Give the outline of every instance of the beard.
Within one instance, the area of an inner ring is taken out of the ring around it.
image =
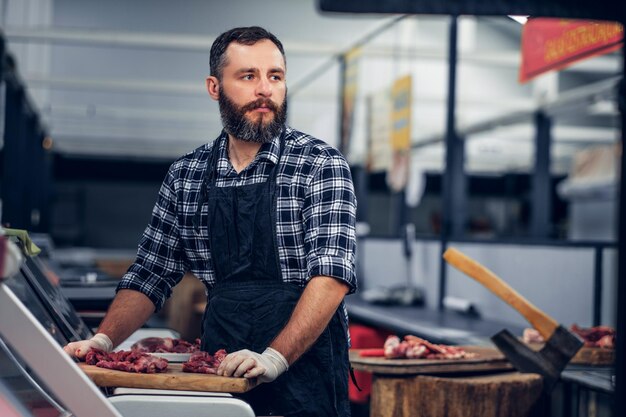
[[[236,138],[247,142],[262,143],[260,144],[268,143],[281,132],[285,124],[287,115],[287,97],[279,108],[272,100],[261,98],[242,106],[237,106],[223,91],[219,96],[218,101],[222,123],[225,131]],[[253,121],[246,117],[246,113],[262,106],[270,109],[274,116],[269,122],[264,122],[265,116],[271,113],[260,113],[257,121]]]

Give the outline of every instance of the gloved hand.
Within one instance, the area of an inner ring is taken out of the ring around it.
[[[109,353],[113,348],[113,343],[107,335],[103,333],[98,333],[88,340],[83,340],[69,343],[63,348],[65,352],[79,359],[83,359],[87,353],[92,348],[96,348]]]
[[[218,368],[217,373],[219,375],[251,378],[258,377],[260,382],[272,382],[288,369],[288,362],[281,353],[269,347],[261,354],[245,349],[227,355]]]

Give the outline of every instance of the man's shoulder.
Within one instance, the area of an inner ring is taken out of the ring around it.
[[[185,154],[174,161],[170,166],[170,172],[176,176],[184,176],[184,173],[200,169],[204,169],[216,141],[212,141],[204,144]]]
[[[315,157],[326,157],[330,158],[337,157],[344,158],[342,154],[334,147],[326,142],[311,135],[297,130],[287,126],[286,133],[286,139],[291,142],[292,152],[298,153]]]

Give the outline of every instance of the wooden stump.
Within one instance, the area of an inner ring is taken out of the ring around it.
[[[542,387],[542,376],[535,374],[523,374],[516,372],[464,377],[440,377],[420,375],[389,375],[373,374],[371,404],[371,417],[398,417],[402,416],[421,417],[526,417],[541,395]]]
[[[205,286],[192,273],[186,273],[179,284],[173,288],[172,296],[167,301],[164,310],[166,311],[168,328],[172,329],[180,333],[182,339],[192,342],[201,335],[201,325],[202,315],[204,308],[200,311],[196,311],[196,306],[199,302],[205,307],[206,301]]]

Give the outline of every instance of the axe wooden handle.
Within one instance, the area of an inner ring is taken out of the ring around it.
[[[467,275],[476,280],[514,308],[531,323],[534,328],[538,330],[545,340],[548,340],[558,326],[558,322],[546,314],[531,303],[491,271],[474,260],[454,248],[450,248],[445,251],[443,257],[448,263]]]

